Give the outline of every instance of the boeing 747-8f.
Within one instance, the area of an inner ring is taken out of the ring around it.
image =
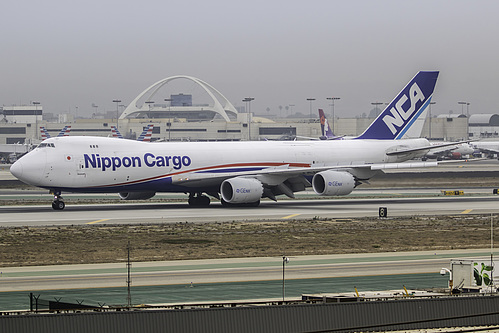
[[[221,200],[224,205],[258,205],[262,197],[275,200],[279,194],[293,198],[295,193],[311,186],[317,194],[327,196],[347,195],[357,186],[384,169],[435,166],[437,162],[401,163],[422,156],[432,147],[426,139],[409,137],[419,137],[427,108],[430,103],[438,75],[437,71],[423,71],[418,73],[375,120],[365,132],[355,139],[345,140],[301,141],[221,142],[172,142],[150,143],[101,137],[58,137],[45,140],[35,149],[18,160],[11,168],[12,174],[25,183],[48,189],[54,194],[53,209],[62,210],[65,206],[61,196],[61,192],[106,193],[118,193],[122,199],[147,199],[159,192],[188,192],[190,206],[206,206],[211,202],[207,195]]]

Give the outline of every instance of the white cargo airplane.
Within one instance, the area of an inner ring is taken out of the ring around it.
[[[150,143],[101,137],[59,137],[48,139],[11,166],[11,173],[25,183],[48,189],[55,195],[52,207],[57,211],[65,208],[61,192],[104,193],[119,193],[120,197],[126,200],[151,198],[157,192],[183,192],[190,195],[188,201],[191,206],[209,206],[210,200],[206,194],[221,200],[224,205],[236,205],[257,206],[262,198],[276,200],[276,196],[283,195],[293,198],[295,193],[311,186],[317,194],[327,196],[347,195],[357,186],[384,169],[437,166],[438,162],[400,163],[423,155],[432,147],[425,138],[408,139],[420,136],[427,107],[430,103],[438,75],[437,71],[422,71],[417,74],[377,118],[365,132],[353,140],[229,142],[174,142]]]

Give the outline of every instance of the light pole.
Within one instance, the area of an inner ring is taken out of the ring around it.
[[[462,113],[464,116],[464,105],[470,105],[466,102],[458,102],[459,105],[462,105]]]
[[[312,117],[312,102],[316,100],[315,98],[307,98],[307,101],[311,102],[310,103],[310,120]]]
[[[247,102],[248,106],[248,140],[251,141],[251,101],[252,101],[256,98],[249,97],[245,97],[247,98],[243,99],[243,102]]]
[[[146,105],[147,103],[149,107],[149,110],[148,117],[151,118],[150,111],[151,113],[151,107],[152,109],[151,105],[155,102],[153,101],[145,101]]]
[[[171,140],[171,124],[172,120],[170,116],[170,114],[168,114],[169,120],[167,124],[168,127],[169,137],[168,141],[170,142]],[[168,112],[170,112],[171,104],[172,99],[170,98],[171,99],[165,98],[164,101],[169,103],[168,106]]]
[[[331,102],[332,110],[332,129],[333,133],[336,133],[334,126],[335,118],[334,105],[334,101],[341,99],[338,97],[329,97],[325,99],[332,101]]]
[[[40,103],[40,102],[37,101],[33,101],[32,104],[35,105],[35,139],[38,139],[38,133],[39,131],[37,123],[38,113],[37,108]]]
[[[283,303],[285,300],[285,265],[290,261],[288,257],[284,256],[282,257],[283,263],[283,270],[282,287],[282,291]]]
[[[464,105],[468,106],[467,107],[467,136],[465,137],[469,138],[469,105],[470,103],[463,101],[462,102],[458,102],[462,107],[462,115],[464,115]]]
[[[376,112],[376,117],[379,115],[378,106],[384,104],[381,102],[372,102],[371,104],[375,106]]]
[[[436,102],[430,102],[429,109],[429,121],[430,119],[429,124],[429,138],[431,141],[431,121],[432,123],[431,114],[431,109],[433,104],[436,104]]]
[[[119,124],[118,118],[119,120],[119,107],[118,103],[119,103],[122,101],[118,99],[115,99],[112,101],[116,103],[116,109],[117,115],[116,126],[117,130],[119,128],[118,124]]]

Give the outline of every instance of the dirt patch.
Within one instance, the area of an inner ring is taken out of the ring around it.
[[[425,216],[379,219],[375,218],[275,221],[265,221],[222,223],[196,223],[80,226],[0,228],[0,267],[15,266],[121,262],[126,260],[126,247],[130,240],[133,261],[147,261],[193,259],[292,255],[308,255],[432,250],[486,248],[490,246],[490,222],[492,217],[496,221],[498,216],[484,215],[459,215],[455,216]]]

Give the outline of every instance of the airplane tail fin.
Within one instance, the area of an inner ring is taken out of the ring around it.
[[[69,134],[71,130],[71,126],[65,126],[59,133],[57,136],[57,137],[68,136],[69,136]]]
[[[327,140],[335,137],[327,119],[325,116],[323,109],[319,109],[319,115],[321,127],[321,139],[323,139]]]
[[[392,140],[413,137],[411,138],[420,137],[426,116],[426,112],[431,100],[439,73],[438,71],[420,71],[416,75],[402,90],[395,98],[373,122],[357,139],[387,139]]]
[[[111,126],[112,136],[113,137],[123,139],[123,137],[121,133],[119,131],[116,126]]]
[[[42,141],[43,141],[51,137],[47,130],[44,128],[46,127],[40,126],[40,132]]]
[[[149,124],[144,130],[141,134],[137,140],[138,141],[150,142],[151,141],[152,133],[154,126],[153,124]]]

